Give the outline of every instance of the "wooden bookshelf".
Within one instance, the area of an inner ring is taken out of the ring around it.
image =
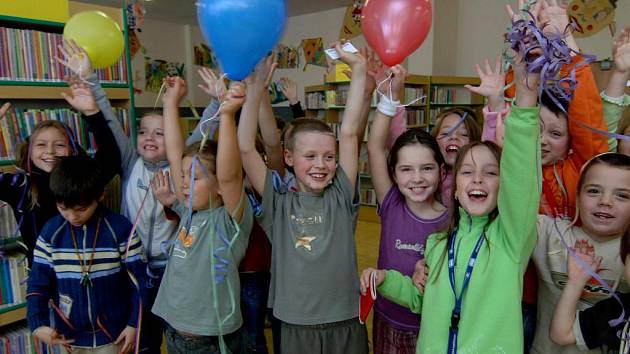
[[[0,309],[0,327],[1,327],[26,319],[26,303],[22,303],[15,305]]]

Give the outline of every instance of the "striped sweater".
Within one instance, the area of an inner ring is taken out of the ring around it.
[[[71,226],[61,215],[54,217],[47,222],[37,240],[34,255],[34,260],[27,287],[27,316],[30,329],[33,331],[42,326],[51,326],[67,338],[76,340],[72,345],[84,347],[94,347],[112,343],[126,326],[137,327],[140,293],[144,296],[145,290],[137,291],[128,274],[127,269],[135,276],[139,284],[145,284],[145,264],[141,242],[135,234],[130,242],[128,258],[124,260],[127,247],[127,239],[132,226],[128,220],[101,205],[85,225],[78,227]],[[89,286],[80,284],[92,254],[94,254],[89,273]],[[54,324],[51,325],[49,305],[50,299],[55,304]],[[95,248],[92,249],[99,219],[101,219]],[[77,248],[75,248],[70,227],[75,232]],[[85,260],[83,267],[78,256]]]

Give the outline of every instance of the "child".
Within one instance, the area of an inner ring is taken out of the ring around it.
[[[137,134],[137,150],[133,145],[131,140],[123,131],[99,82],[96,74],[92,69],[88,55],[71,40],[66,45],[62,52],[65,60],[57,59],[78,76],[87,80],[93,94],[95,103],[104,112],[106,123],[103,127],[114,135],[116,144],[120,150],[120,162],[115,169],[121,172],[122,184],[122,196],[121,211],[130,221],[138,220],[136,230],[142,242],[148,259],[147,282],[148,302],[141,332],[141,349],[148,354],[160,354],[164,325],[160,318],[150,312],[165,270],[167,256],[163,251],[163,245],[171,241],[176,234],[177,220],[167,217],[167,213],[150,189],[151,182],[158,171],[170,173],[164,145],[164,120],[161,114],[157,112],[146,114],[140,119]],[[204,116],[214,113],[218,104],[204,110]],[[205,91],[209,88],[200,85]],[[201,72],[204,79],[205,71]]]
[[[83,149],[77,145],[70,128],[64,123],[54,120],[45,120],[35,125],[31,134],[19,148],[16,158],[17,173],[0,172],[0,200],[6,201],[12,208],[15,216],[20,220],[20,234],[28,250],[29,265],[32,264],[33,254],[37,238],[45,223],[51,218],[59,214],[49,188],[49,180],[51,171],[57,163],[60,157],[72,155],[85,155]],[[114,137],[108,129],[104,129],[104,120],[102,115],[96,107],[90,104],[90,92],[82,84],[72,83],[70,94],[63,94],[67,102],[80,112],[85,112],[82,116],[88,131],[92,133],[98,148],[94,157],[103,167],[104,177],[107,182],[115,175],[120,162],[118,150],[114,141]]]
[[[353,74],[342,124],[339,146],[339,167],[336,166],[336,141],[328,124],[318,120],[304,119],[296,121],[286,138],[284,154],[285,162],[294,169],[299,192],[288,191],[284,193],[274,191],[272,175],[255,149],[256,124],[255,117],[263,91],[264,73],[256,72],[250,80],[249,90],[239,126],[238,139],[243,159],[243,166],[254,189],[262,195],[262,215],[258,218],[272,244],[272,274],[270,298],[275,316],[282,321],[281,352],[286,353],[298,353],[307,349],[310,353],[367,353],[367,332],[359,322],[359,294],[354,237],[354,222],[358,209],[355,190],[357,175],[359,138],[363,136],[359,119],[366,72],[365,59],[359,55],[344,52],[337,43],[336,48],[342,59],[352,67]]]
[[[125,353],[134,349],[139,312],[141,304],[139,284],[144,284],[145,268],[140,240],[134,235],[129,238],[132,226],[124,217],[109,210],[99,203],[103,196],[106,181],[103,177],[103,172],[97,162],[86,156],[73,156],[60,159],[51,173],[50,182],[51,198],[58,208],[60,215],[51,218],[42,230],[36,244],[33,266],[27,284],[27,317],[30,328],[34,335],[49,345],[60,344],[70,348],[73,353]],[[55,310],[52,325],[50,318],[49,301]]]
[[[453,208],[448,232],[433,234],[427,241],[425,258],[430,273],[422,296],[409,278],[393,270],[365,270],[361,278],[362,291],[366,292],[372,272],[376,272],[376,284],[381,295],[423,316],[416,353],[468,352],[489,353],[495,352],[520,353],[523,349],[523,333],[521,315],[522,276],[535,243],[535,223],[539,197],[538,181],[540,158],[538,146],[539,128],[536,88],[537,75],[526,73],[525,64],[520,61],[517,67],[517,99],[507,123],[503,157],[498,146],[490,142],[472,143],[461,149],[453,169],[455,179]]]
[[[630,231],[630,156],[614,153],[607,153],[595,157],[585,165],[578,186],[579,211],[582,226],[563,225],[559,228],[567,243],[576,245],[572,250],[603,279],[616,284],[624,272],[626,280],[630,277],[627,259]],[[593,305],[592,301],[595,296],[601,298],[600,292],[589,291],[593,287],[601,288],[597,281],[591,279],[591,274],[579,263],[563,249],[556,263],[566,259],[568,278],[556,305],[549,334],[554,342],[567,347],[556,347],[563,352],[577,352],[605,345],[608,350],[619,346],[619,339],[615,334],[623,325],[615,329],[608,326],[608,320],[616,319],[622,310],[614,298],[605,299]],[[620,294],[627,309],[627,295]],[[579,309],[579,318],[576,318],[576,309]],[[610,274],[614,275],[611,282]]]
[[[439,202],[440,181],[444,174],[444,161],[436,141],[431,135],[420,129],[411,129],[399,136],[387,156],[387,141],[392,117],[377,110],[372,124],[368,141],[369,164],[374,188],[379,206],[378,212],[381,217],[381,236],[378,263],[378,268],[395,270],[406,276],[411,276],[414,271],[414,265],[424,257],[426,237],[430,234],[447,227],[448,215],[447,208]],[[373,328],[373,350],[375,354],[386,353],[414,353],[420,324],[420,317],[407,309],[379,296],[376,301]],[[391,68],[393,74],[392,99],[397,102],[406,76],[406,70],[398,65]]]
[[[170,192],[168,179],[159,171],[155,183],[155,193],[160,201],[179,215],[181,219],[178,236],[170,250],[168,264],[153,307],[153,313],[162,318],[168,325],[166,332],[167,349],[169,353],[186,353],[190,352],[219,353],[224,343],[232,353],[243,353],[245,349],[245,340],[239,303],[238,265],[246,252],[253,221],[252,212],[244,194],[241,162],[236,139],[230,138],[236,134],[234,115],[242,104],[244,93],[244,85],[235,83],[226,96],[221,112],[218,147],[212,141],[208,141],[201,150],[198,143],[185,149],[179,123],[178,104],[186,92],[185,83],[181,78],[167,78],[168,87],[163,97],[165,123],[165,142],[168,160],[172,170],[182,172],[171,174],[176,198]]]
[[[446,175],[441,186],[441,201],[447,208],[451,206],[454,175],[452,171],[457,155],[458,151],[465,145],[472,142],[478,142],[481,138],[481,130],[476,121],[476,116],[474,112],[466,108],[455,107],[441,111],[436,120],[436,124],[430,133],[437,141],[444,160],[446,164]]]
[[[630,162],[630,158],[620,154],[606,153],[594,158],[584,166],[578,185],[578,216],[581,223],[579,227],[568,221],[543,216],[539,217],[538,227],[539,239],[533,258],[539,272],[539,316],[538,329],[533,350],[540,353],[578,353],[584,349],[574,346],[560,347],[551,342],[548,333],[550,326],[553,309],[561,295],[562,287],[569,287],[574,290],[573,284],[566,285],[567,263],[568,254],[562,239],[569,245],[588,243],[595,255],[599,256],[600,266],[596,270],[601,278],[612,288],[627,288],[627,279],[624,279],[622,259],[619,259],[618,254],[621,236],[627,231],[630,225]],[[584,309],[611,295],[600,286],[597,282],[593,281],[578,294],[581,303],[579,309]]]
[[[623,135],[630,136],[630,114],[621,119],[624,112],[630,103],[630,97],[624,93],[625,88],[630,78],[630,27],[626,27],[621,33],[613,45],[614,68],[609,77],[607,85],[605,89],[601,94],[604,115],[608,125],[608,130]],[[630,142],[628,138],[618,140],[613,138],[609,138],[609,145],[610,151],[615,151],[630,156]]]

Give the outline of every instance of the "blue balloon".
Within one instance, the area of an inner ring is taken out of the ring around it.
[[[286,22],[285,0],[199,0],[197,4],[198,21],[202,32],[209,43],[223,71],[229,79],[239,81],[244,79],[250,74],[261,59],[269,54],[281,38]]]

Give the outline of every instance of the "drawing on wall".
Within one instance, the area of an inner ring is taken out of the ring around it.
[[[300,45],[303,51],[305,59],[305,65],[303,71],[307,69],[308,64],[324,67],[328,66],[325,56],[323,44],[323,39],[321,37],[317,38],[303,39]]]
[[[576,27],[573,33],[574,37],[587,37],[595,34],[607,27],[610,27],[611,35],[615,33],[614,23],[616,4],[617,0],[573,0],[568,5],[567,10],[570,20],[574,23]]]
[[[354,1],[353,5],[347,7],[344,17],[339,37],[341,39],[351,39],[361,34],[361,25],[362,5],[361,1]]]
[[[297,68],[299,67],[299,52],[298,48],[281,44],[278,44],[276,51],[277,55],[278,68],[282,69]]]
[[[176,76],[185,77],[184,63],[170,62],[160,59],[152,59],[148,57],[145,57],[145,91],[154,92],[159,92],[161,86],[164,78],[168,76]]]
[[[212,51],[210,47],[209,47],[204,43],[200,43],[199,45],[194,46],[194,61],[195,65],[202,66],[214,69],[217,67],[217,62]]]

